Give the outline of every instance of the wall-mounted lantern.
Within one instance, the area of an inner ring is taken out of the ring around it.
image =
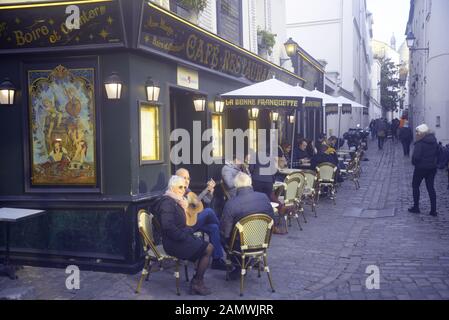
[[[104,83],[108,99],[115,100],[120,99],[121,96],[122,82],[120,78],[116,72],[112,72],[110,76],[106,78],[105,83]]]
[[[2,83],[0,83],[0,104],[5,105],[13,105],[14,103],[14,97],[16,89],[12,82],[7,78],[6,77]]]
[[[206,101],[205,97],[201,96],[196,96],[193,100],[195,110],[198,112],[201,112],[205,110],[206,102]]]
[[[257,108],[250,108],[252,109],[248,110],[249,118],[253,119],[257,119],[259,114],[259,109]]]
[[[223,113],[224,109],[224,100],[219,96],[218,95],[215,99],[214,111],[217,113]]]
[[[152,79],[151,77],[148,77],[145,83],[146,92],[147,98],[148,101],[152,101],[157,102],[159,98],[160,91],[160,87],[157,85],[155,83]]]

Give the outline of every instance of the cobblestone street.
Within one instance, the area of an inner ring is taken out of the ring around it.
[[[421,214],[412,214],[407,211],[412,199],[411,178],[413,169],[409,158],[403,158],[401,146],[388,141],[383,152],[378,150],[372,142],[366,157],[370,160],[362,163],[363,173],[360,181],[361,189],[356,191],[352,182],[346,181],[338,190],[336,207],[329,199],[323,199],[319,202],[317,219],[310,211],[310,207],[305,206],[308,224],[303,224],[304,231],[300,231],[294,221],[287,236],[274,235],[268,257],[276,293],[271,293],[266,275],[259,279],[256,271],[250,272],[245,281],[245,299],[449,299],[449,192],[447,188],[447,174],[444,170],[437,173],[436,184],[439,217],[429,216],[430,207],[427,193],[423,182],[421,197]],[[141,293],[137,296],[134,292],[140,274],[130,275],[81,271],[81,290],[70,291],[65,288],[66,275],[64,269],[25,267],[18,272],[19,280],[13,281],[4,277],[0,278],[0,298],[9,296],[16,291],[25,292],[21,298],[30,299],[205,299],[198,296],[188,295],[188,283],[181,281],[181,297],[175,295],[175,283],[171,269],[152,274],[149,282],[144,282]],[[214,293],[207,299],[240,299],[238,281],[225,282],[225,272],[208,270],[205,278]],[[365,285],[368,275],[365,268],[370,265],[378,266],[380,271],[380,289],[368,290]],[[190,266],[190,275],[194,272]]]

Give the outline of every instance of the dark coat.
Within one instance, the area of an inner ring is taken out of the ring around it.
[[[412,164],[418,169],[437,169],[438,148],[438,144],[436,138],[434,134],[428,134],[420,140],[416,141],[414,145],[414,149],[412,157]]]
[[[228,200],[224,208],[220,224],[221,232],[224,239],[230,238],[232,230],[236,222],[245,217],[251,214],[260,213],[264,213],[273,218],[274,216],[273,208],[269,199],[266,194],[253,191],[252,187],[238,189],[236,197]]]
[[[200,258],[208,244],[208,243],[193,235],[193,230],[186,226],[186,220],[183,208],[174,200],[168,196],[164,196],[161,200],[159,207],[159,212],[158,216],[160,220],[162,229],[162,241],[164,249],[167,254],[174,256],[180,259],[194,261]]]
[[[315,170],[318,165],[326,162],[331,163],[337,166],[338,164],[338,156],[335,154],[318,153],[318,154],[311,158],[311,169]]]
[[[255,164],[251,164],[249,167],[249,172],[250,170],[252,180],[255,181],[273,184],[275,180],[274,175],[275,175],[277,171],[274,166],[275,164],[269,162],[276,161],[272,157],[268,163],[264,164],[261,163],[258,156],[257,156]],[[272,173],[270,174],[261,174],[263,173]],[[274,167],[271,168],[270,165]]]
[[[296,162],[297,162],[303,159],[308,158],[310,157],[306,150],[304,151],[298,147],[294,149],[293,157],[293,161]]]
[[[409,143],[410,144],[413,140],[413,133],[410,127],[404,127],[399,130],[399,134],[398,137],[401,142]]]

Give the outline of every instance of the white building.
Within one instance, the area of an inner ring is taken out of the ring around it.
[[[411,120],[413,126],[417,126],[422,123],[426,123],[436,133],[437,139],[445,144],[449,142],[449,92],[447,79],[449,72],[449,42],[448,38],[449,28],[449,0],[411,0],[409,20],[407,25],[406,34],[412,33],[416,39],[414,46],[410,53],[410,69],[409,92]]]
[[[367,10],[365,0],[286,0],[286,9],[287,33],[315,58],[327,60],[326,70],[331,73],[339,75],[340,86],[352,95],[348,97],[364,105],[368,105],[371,85],[370,76],[371,61],[372,57],[370,50],[370,31],[369,18],[370,14]],[[345,93],[337,93],[337,95]]]

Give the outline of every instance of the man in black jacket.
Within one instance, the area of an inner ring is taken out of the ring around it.
[[[272,218],[274,218],[274,212],[269,199],[266,194],[254,191],[252,187],[252,181],[250,176],[244,173],[238,173],[234,180],[234,183],[237,189],[237,193],[235,197],[227,201],[223,211],[222,217],[220,223],[222,242],[229,243],[232,231],[236,223],[243,218],[249,215],[257,213],[260,214],[266,214]],[[237,267],[231,272],[230,277],[233,280],[238,279],[240,275],[241,269]]]
[[[423,179],[425,179],[426,187],[430,197],[431,207],[430,215],[437,216],[436,205],[436,194],[434,186],[434,181],[437,170],[438,144],[434,134],[430,132],[429,128],[425,123],[416,128],[416,140],[412,157],[412,163],[415,167],[412,184],[413,190],[413,194],[414,206],[408,210],[412,213],[420,213],[419,205],[420,195],[420,185]]]

